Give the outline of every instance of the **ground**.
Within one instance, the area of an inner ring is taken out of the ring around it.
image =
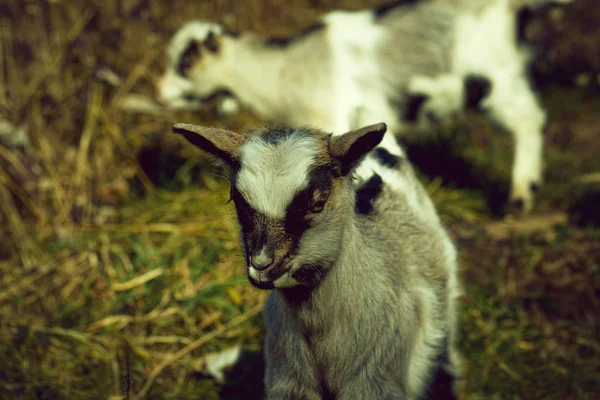
[[[233,207],[227,203],[227,183],[203,155],[169,132],[173,122],[194,122],[241,131],[261,123],[246,110],[234,118],[217,119],[213,105],[198,113],[184,112],[153,115],[124,111],[120,104],[131,92],[152,96],[153,82],[162,72],[164,44],[179,25],[190,18],[216,20],[236,30],[251,29],[260,33],[287,34],[333,8],[355,9],[380,3],[374,0],[261,0],[200,2],[148,0],[113,1],[6,1],[0,7],[0,119],[23,129],[25,140],[18,143],[0,134],[0,366],[0,398],[95,399],[102,398],[213,399],[260,398],[262,367],[262,330],[261,307],[266,294],[251,288],[244,274]],[[511,157],[510,137],[479,115],[471,114],[449,125],[428,143],[409,142],[409,153],[459,248],[463,283],[461,348],[465,358],[465,378],[461,390],[465,399],[600,399],[600,184],[598,154],[600,150],[600,57],[600,9],[593,0],[578,0],[571,6],[543,10],[527,29],[528,40],[541,46],[533,71],[540,97],[551,118],[546,131],[546,183],[540,190],[534,216],[513,222],[503,219],[500,206],[507,192]],[[244,346],[243,359],[221,384],[203,374],[204,356],[236,344]],[[113,86],[104,78],[108,69],[122,79]]]

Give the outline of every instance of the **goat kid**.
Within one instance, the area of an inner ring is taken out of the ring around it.
[[[381,123],[338,135],[331,135],[315,129],[276,127],[252,131],[244,136],[230,131],[177,123],[173,129],[195,145],[215,156],[231,170],[231,197],[235,205],[241,229],[240,238],[250,282],[258,288],[272,290],[264,310],[266,331],[265,352],[266,368],[265,383],[267,399],[416,399],[428,394],[434,398],[454,398],[453,379],[459,372],[459,358],[456,350],[458,281],[455,249],[439,220],[434,205],[417,179],[402,150],[391,134],[385,134],[386,125]]]
[[[400,134],[409,126],[427,129],[431,120],[439,120],[455,114],[468,106],[483,109],[513,135],[515,146],[510,200],[513,211],[528,211],[533,207],[534,194],[542,180],[542,133],[546,117],[530,87],[526,74],[530,54],[520,45],[517,18],[521,11],[549,3],[567,3],[571,0],[399,0],[374,9],[354,12],[336,11],[328,13],[316,24],[290,38],[261,38],[250,32],[238,34],[227,31],[223,25],[200,21],[189,22],[174,35],[167,51],[167,68],[157,87],[157,99],[167,106],[181,107],[196,99],[203,101],[218,94],[232,94],[263,119],[297,126],[307,124],[331,131],[341,132],[385,120],[393,133]]]

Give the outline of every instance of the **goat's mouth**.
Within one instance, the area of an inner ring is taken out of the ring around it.
[[[189,93],[184,95],[186,101],[203,103],[207,103],[215,100],[221,97],[233,97],[233,95],[228,89],[220,88],[222,89],[217,89],[210,93],[204,96],[201,96],[194,94]]]
[[[251,284],[259,289],[270,290],[280,287],[284,287],[291,278],[292,271],[291,270],[291,264],[288,260],[284,260],[277,265],[264,270],[258,270],[251,266],[247,266],[248,278]]]

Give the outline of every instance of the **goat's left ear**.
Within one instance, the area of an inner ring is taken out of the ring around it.
[[[348,132],[340,136],[332,136],[330,144],[330,151],[332,156],[340,162],[342,175],[347,175],[358,163],[365,155],[381,142],[385,133],[387,128],[385,123],[379,123]]]
[[[237,133],[222,129],[205,127],[191,124],[178,123],[173,126],[173,131],[184,136],[191,143],[205,151],[217,157],[230,166],[236,162],[239,147],[244,142],[244,137]]]

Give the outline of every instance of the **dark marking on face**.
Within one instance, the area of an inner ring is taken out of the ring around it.
[[[425,101],[429,99],[429,95],[419,94],[414,94],[409,97],[406,103],[404,110],[403,116],[403,120],[407,122],[416,122],[421,109]]]
[[[373,206],[375,201],[382,191],[383,187],[383,182],[380,176],[376,172],[373,176],[356,191],[356,198],[355,213],[362,215],[366,215],[370,214],[373,210]]]
[[[218,40],[215,34],[211,31],[207,36],[203,43],[203,45],[209,52],[213,53],[217,53],[219,49],[219,45]]]
[[[534,16],[533,12],[529,7],[524,7],[519,10],[517,14],[516,25],[516,39],[519,44],[526,42],[526,31],[527,27],[532,20]]]
[[[465,94],[465,108],[470,109],[480,109],[481,101],[487,97],[492,92],[492,82],[487,78],[480,75],[468,75],[465,80],[464,86]]]
[[[435,399],[442,399],[447,400],[456,399],[453,389],[453,384],[455,377],[444,368],[445,365],[449,365],[449,352],[448,335],[443,340],[442,345],[436,358],[430,376],[431,382],[429,388],[422,398]]]
[[[376,18],[380,18],[395,10],[396,8],[404,6],[414,5],[421,0],[394,0],[381,5],[373,9],[373,13]]]
[[[381,165],[390,168],[395,169],[399,167],[402,162],[402,158],[398,156],[392,154],[386,149],[382,147],[378,147],[373,150],[372,155]]]
[[[283,48],[289,46],[300,39],[304,38],[307,36],[320,31],[324,29],[326,25],[320,21],[290,36],[271,37],[265,38],[264,44],[269,47],[274,47]]]
[[[187,78],[187,73],[189,70],[200,56],[201,52],[198,43],[194,40],[190,40],[189,44],[182,53],[178,66],[177,70],[180,75]]]
[[[297,254],[302,236],[313,224],[315,215],[323,211],[322,203],[326,209],[327,201],[333,187],[333,180],[336,175],[334,170],[329,165],[314,167],[309,174],[309,183],[307,187],[296,194],[287,209],[283,219],[270,218],[253,209],[237,189],[235,184],[238,171],[234,171],[231,197],[234,202],[243,235],[246,258],[246,264],[250,265],[250,258],[259,254],[263,247],[273,258],[273,264],[265,269],[264,273],[269,281],[274,281],[289,270],[289,261]],[[318,270],[313,269],[315,278],[309,281],[305,275],[306,284],[312,284],[317,282]],[[258,284],[251,280],[254,285],[260,288],[270,288],[262,283]]]
[[[295,236],[301,235],[310,227],[311,217],[315,204],[319,203],[326,202],[332,189],[335,172],[328,166],[322,166],[314,168],[310,173],[309,182],[307,188],[299,192],[294,198],[288,207],[284,221],[284,225],[288,233]]]

